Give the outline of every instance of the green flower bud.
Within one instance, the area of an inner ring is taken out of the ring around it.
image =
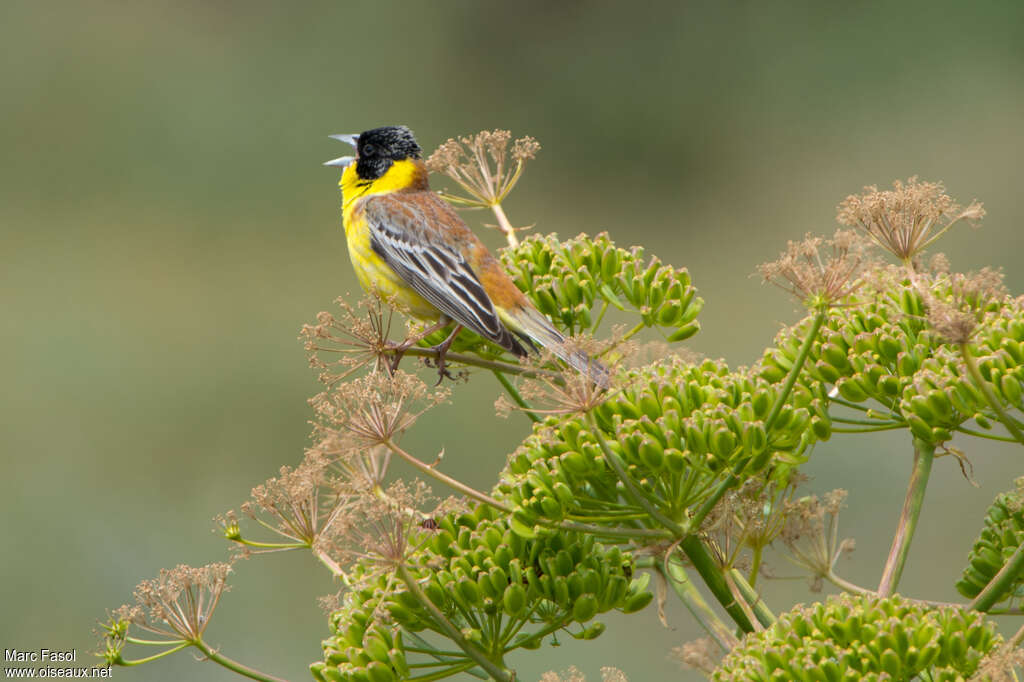
[[[505,612],[512,617],[519,617],[525,612],[527,603],[527,596],[526,591],[521,584],[516,583],[512,583],[505,589],[502,601]]]
[[[585,594],[578,598],[573,605],[572,610],[572,617],[574,621],[582,623],[589,621],[597,614],[598,608],[598,602],[595,596],[591,594]]]

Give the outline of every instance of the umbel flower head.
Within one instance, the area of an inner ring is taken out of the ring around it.
[[[366,448],[391,442],[412,425],[424,411],[448,398],[448,391],[443,388],[428,389],[425,383],[414,375],[399,370],[394,373],[376,372],[336,386],[314,397],[311,402],[318,415],[317,431],[323,436],[334,434],[343,440],[347,439],[357,448]]]
[[[330,513],[331,487],[326,476],[327,462],[325,458],[307,456],[302,464],[294,469],[282,465],[278,477],[271,478],[252,489],[252,501],[244,502],[241,507],[242,513],[282,538],[287,542],[256,542],[242,536],[237,517],[232,510],[217,519],[225,537],[236,543],[246,557],[251,552],[261,553],[311,547]]]
[[[834,305],[855,291],[859,285],[858,277],[865,262],[866,244],[857,238],[855,232],[838,230],[830,241],[809,234],[800,242],[789,241],[787,250],[775,261],[760,265],[758,269],[765,282],[770,282],[789,292],[808,307],[814,309],[826,308]]]
[[[848,196],[838,207],[837,219],[841,224],[857,228],[867,234],[880,246],[891,253],[907,266],[913,267],[915,257],[959,221],[966,220],[973,224],[984,216],[985,212],[980,202],[975,201],[966,207],[958,206],[946,192],[941,182],[924,182],[913,176],[904,183],[898,180],[894,182],[892,190],[880,190],[875,186],[866,186],[862,194]]]
[[[947,275],[950,285],[950,297],[941,298],[926,290],[924,298],[927,308],[927,319],[932,328],[946,341],[956,344],[968,343],[990,303],[1007,298],[1007,291],[1003,283],[1003,276],[1000,271],[985,267],[980,272],[967,274],[957,273]]]
[[[232,568],[228,563],[213,563],[199,568],[181,565],[174,568],[161,570],[159,577],[141,582],[134,591],[135,604],[122,606],[112,614],[109,625],[105,625],[108,661],[117,663],[119,658],[128,627],[133,625],[153,634],[191,643],[200,641],[223,592],[227,589],[226,579]]]
[[[317,316],[317,325],[303,325],[300,336],[309,355],[310,366],[322,371],[318,379],[328,387],[345,379],[358,370],[372,363],[374,371],[383,370],[395,306],[390,304],[386,307],[378,296],[367,296],[354,307],[340,297],[336,301],[342,311],[337,315],[322,310]]]
[[[815,496],[807,496],[787,504],[786,523],[781,532],[781,539],[790,552],[790,559],[810,572],[811,590],[817,592],[821,590],[823,579],[832,576],[834,566],[842,555],[853,551],[856,543],[851,539],[839,540],[838,527],[838,516],[847,495],[847,490],[837,489],[825,495],[824,503]]]
[[[456,182],[471,197],[461,197],[444,194],[447,200],[469,207],[485,208],[501,203],[518,181],[526,161],[533,159],[541,146],[533,137],[525,137],[514,140],[510,154],[508,147],[512,134],[506,130],[494,130],[449,140],[440,146],[428,159],[426,163],[428,170],[445,174]]]

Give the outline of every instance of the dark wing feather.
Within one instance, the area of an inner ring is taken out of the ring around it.
[[[462,255],[452,247],[428,236],[437,229],[430,225],[428,214],[434,213],[429,206],[419,207],[413,202],[384,196],[368,198],[364,207],[366,221],[370,229],[371,247],[406,283],[448,317],[485,338],[518,355],[526,355],[526,351],[501,322],[489,297],[475,273]]]

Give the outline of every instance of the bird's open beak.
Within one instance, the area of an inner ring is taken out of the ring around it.
[[[323,164],[324,166],[346,167],[355,161],[356,157],[352,156],[343,156],[328,161]],[[335,134],[328,137],[342,141],[356,147],[358,138],[358,135],[352,134]]]

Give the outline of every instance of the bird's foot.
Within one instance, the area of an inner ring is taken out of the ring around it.
[[[440,385],[445,378],[454,381],[458,379],[448,370],[446,357],[452,341],[454,337],[450,337],[446,341],[428,349],[436,353],[436,359],[425,358],[425,365],[437,368],[438,378],[436,386]],[[434,364],[430,364],[432,360]]]

